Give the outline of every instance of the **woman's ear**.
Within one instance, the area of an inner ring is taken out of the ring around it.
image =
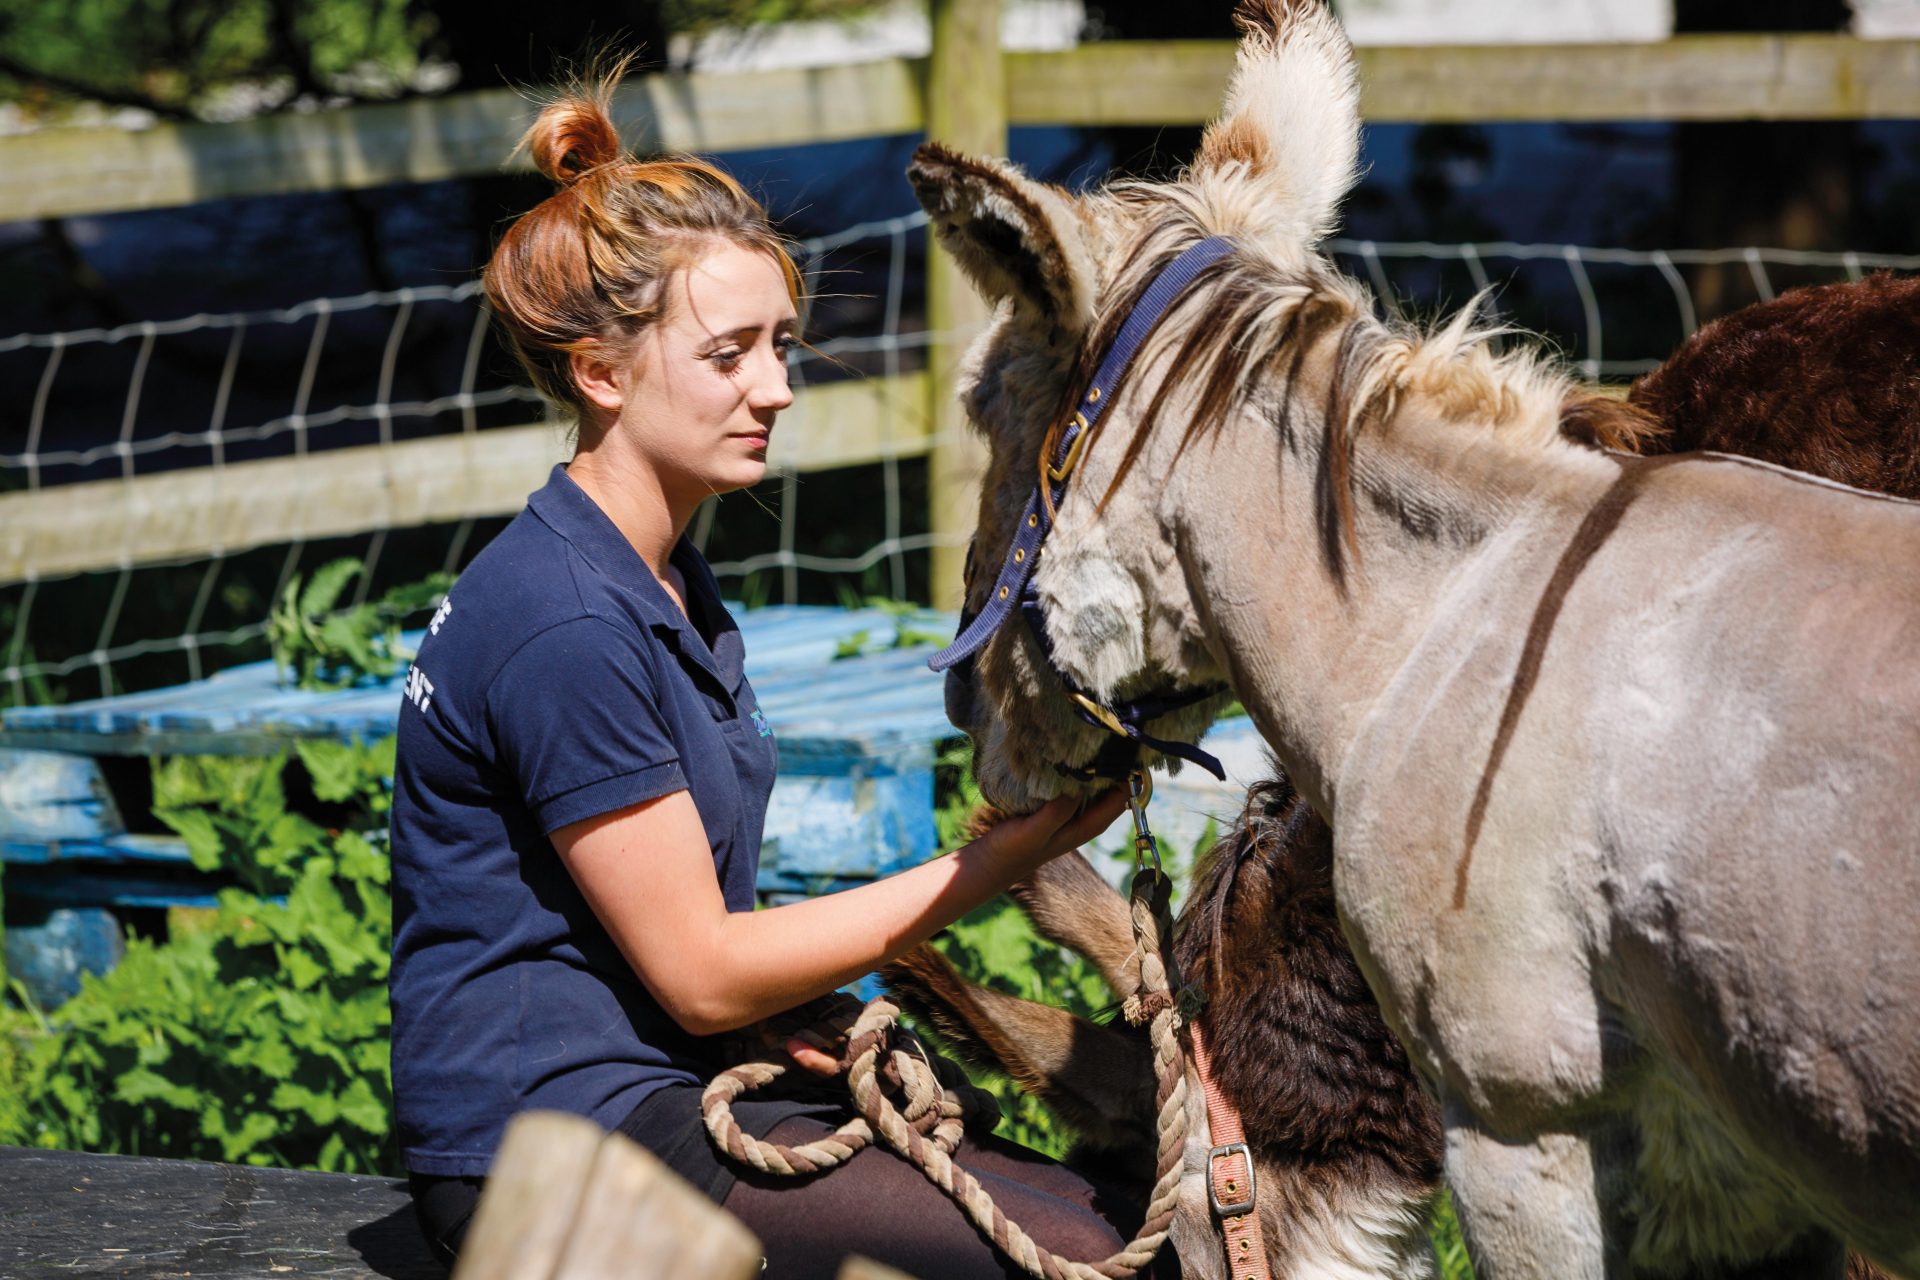
[[[624,405],[627,395],[625,383],[628,370],[628,361],[614,359],[612,350],[600,344],[571,352],[569,359],[571,376],[582,397],[591,405],[616,414]]]

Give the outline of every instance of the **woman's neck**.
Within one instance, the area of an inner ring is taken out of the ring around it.
[[[568,475],[587,493],[622,533],[659,580],[670,582],[669,562],[672,551],[692,518],[693,508],[681,511],[668,495],[654,470],[639,460],[625,455],[602,442],[598,447],[581,445],[568,467]]]

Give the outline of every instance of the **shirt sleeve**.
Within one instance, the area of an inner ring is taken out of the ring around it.
[[[662,712],[654,665],[641,638],[595,617],[582,617],[542,631],[513,654],[496,675],[487,693],[487,712],[499,766],[513,779],[543,832],[687,788],[679,752]]]

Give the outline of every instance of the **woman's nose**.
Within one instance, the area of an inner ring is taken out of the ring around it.
[[[767,360],[757,363],[757,373],[751,401],[754,408],[771,411],[783,410],[793,403],[794,397],[790,384],[788,367],[785,355],[774,352]]]

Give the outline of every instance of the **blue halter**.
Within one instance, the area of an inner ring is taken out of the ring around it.
[[[956,640],[928,661],[936,673],[970,660],[1018,610],[1025,617],[1050,668],[1065,686],[1083,720],[1114,734],[1123,757],[1144,746],[1195,763],[1225,781],[1225,772],[1218,759],[1192,744],[1166,741],[1145,733],[1145,722],[1225,692],[1222,685],[1104,705],[1060,670],[1032,578],[1039,553],[1053,526],[1053,518],[1093,430],[1136,356],[1167,310],[1205,269],[1233,250],[1232,240],[1213,236],[1186,250],[1155,277],[1129,314],[1062,432],[1023,510],[1013,540],[984,608],[973,618],[963,617]],[[1122,777],[1130,761],[1103,750],[1088,769],[1058,768],[1075,777]]]

